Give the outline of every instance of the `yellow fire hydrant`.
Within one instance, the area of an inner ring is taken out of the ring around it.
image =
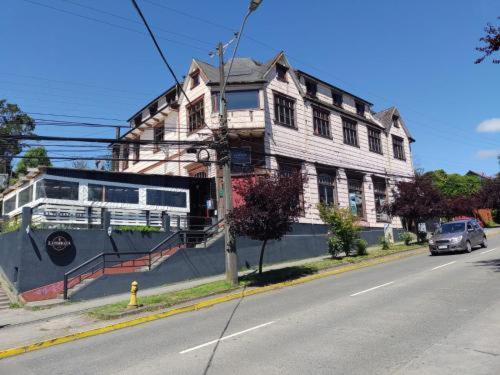
[[[127,304],[127,309],[133,309],[138,308],[137,297],[138,285],[137,281],[133,281],[131,284],[131,288],[130,290],[131,294],[130,295],[130,300],[128,306]]]

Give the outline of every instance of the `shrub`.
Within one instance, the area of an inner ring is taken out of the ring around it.
[[[14,217],[9,219],[4,222],[0,225],[0,232],[5,233],[7,233],[19,230],[21,226],[21,223],[20,216],[16,216]]]
[[[404,242],[404,244],[408,246],[411,242],[416,240],[416,236],[413,233],[409,232],[404,232],[400,234],[399,239]]]
[[[487,228],[494,228],[498,226],[499,225],[494,222],[494,221],[490,221],[486,223],[485,226]]]
[[[320,214],[320,216],[324,223],[328,225],[329,229],[328,240],[329,252],[333,257],[337,257],[342,251],[348,256],[355,244],[355,242],[359,235],[360,227],[358,223],[358,217],[352,214],[351,210],[348,208],[340,208],[321,204],[318,207]]]
[[[367,245],[368,245],[367,241],[364,240],[360,238],[356,241],[357,254],[358,256],[362,256],[367,255]]]
[[[417,237],[419,243],[423,243],[427,241],[427,233],[425,232],[418,232]]]
[[[382,250],[389,250],[390,248],[390,240],[384,236],[382,236],[381,238],[380,236],[379,242],[382,248]]]
[[[123,226],[117,226],[114,228],[118,231],[141,232],[142,233],[159,232],[161,228],[160,227],[146,226],[121,225]]]

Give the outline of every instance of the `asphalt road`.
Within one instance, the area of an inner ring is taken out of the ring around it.
[[[205,374],[427,374],[500,374],[500,236],[490,238],[490,248],[476,250],[470,254],[445,255],[434,257],[425,254],[313,281],[300,285],[253,296],[195,312],[178,315],[146,324],[25,354],[0,361],[0,374]]]

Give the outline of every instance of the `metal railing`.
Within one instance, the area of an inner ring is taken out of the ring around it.
[[[105,273],[107,268],[111,274],[114,267],[117,271],[118,269],[143,267],[147,266],[149,270],[169,251],[174,247],[183,245],[182,235],[182,231],[177,231],[172,234],[163,240],[148,251],[120,252],[104,252],[99,254],[67,272],[64,274],[63,285],[63,298],[68,300],[68,291],[85,280],[97,277]]]
[[[85,280],[99,277],[107,272],[111,274],[117,272],[121,269],[135,269],[139,267],[147,267],[150,271],[152,266],[159,262],[169,251],[176,247],[189,246],[201,243],[206,247],[208,239],[221,232],[223,225],[222,219],[207,228],[198,230],[186,230],[180,229],[161,241],[148,251],[120,252],[103,252],[65,273],[63,281],[63,298],[68,300],[68,291]]]

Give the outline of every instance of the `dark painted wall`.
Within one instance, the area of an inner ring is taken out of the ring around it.
[[[14,283],[17,278],[16,266],[18,270],[21,263],[21,256],[22,250],[19,246],[21,242],[19,240],[22,234],[20,231],[15,231],[0,235],[0,268],[3,273],[7,279]]]
[[[135,280],[139,283],[139,287],[144,289],[182,281],[224,273],[224,238],[220,238],[207,248],[194,248],[182,249],[152,271],[109,275],[105,275],[97,279],[71,296],[72,300],[85,300],[115,294],[127,292],[130,287],[130,283]],[[327,254],[326,234],[328,228],[324,225],[295,224],[292,233],[284,237],[282,241],[270,241],[266,247],[264,259],[264,263],[268,264],[320,256]],[[260,248],[260,242],[245,238],[238,238],[237,243],[239,269],[257,266]],[[371,244],[378,243],[380,238],[383,234],[383,230],[363,231],[362,236]]]
[[[63,280],[64,273],[102,252],[147,251],[171,233],[164,232],[143,234],[138,232],[113,232],[111,239],[104,230],[65,230],[72,238],[75,245],[75,251],[62,257],[52,257],[45,249],[46,238],[54,230],[33,230],[27,235],[24,224],[18,232],[0,235],[0,267],[19,292],[22,292]],[[191,248],[181,250],[152,271],[126,274],[105,275],[77,292],[72,298],[77,299],[86,299],[123,292],[129,289],[130,281],[135,278],[139,283],[141,288],[145,288],[207,276],[216,275],[224,272],[224,250],[223,237],[207,248]],[[281,241],[270,241],[266,248],[264,263],[268,264],[323,255],[327,253],[326,237],[327,225],[295,224],[292,232]],[[239,267],[243,268],[257,266],[260,246],[260,242],[245,238],[239,238],[237,242]],[[384,230],[364,230],[361,235],[370,245],[378,243]],[[15,267],[18,267],[17,282]],[[27,217],[24,222],[30,222]]]
[[[168,236],[172,232],[154,232],[150,233],[132,232],[123,232],[115,231],[110,238],[105,230],[81,230],[69,229],[63,230],[71,236],[74,244],[74,251],[68,251],[62,256],[52,256],[46,250],[45,243],[47,236],[56,230],[45,229],[37,230],[31,229],[28,235],[25,223],[29,223],[29,214],[23,210],[23,223],[19,231],[4,234],[0,234],[0,268],[19,293],[62,280],[66,272],[103,252],[117,252],[148,251],[155,245]],[[18,268],[17,280],[15,268]]]

